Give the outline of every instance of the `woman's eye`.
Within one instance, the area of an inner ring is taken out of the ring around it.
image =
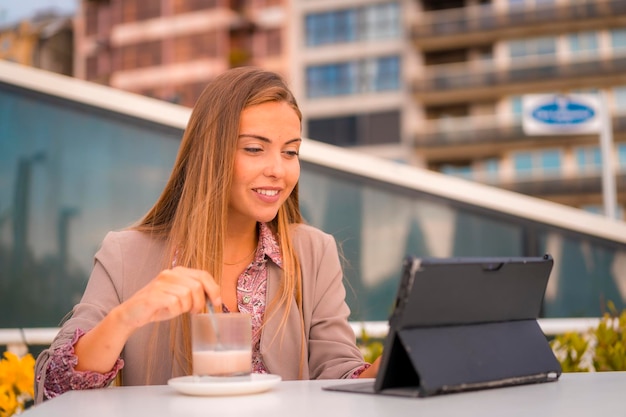
[[[258,153],[262,151],[262,149],[257,147],[248,147],[244,148],[245,151],[251,153]]]

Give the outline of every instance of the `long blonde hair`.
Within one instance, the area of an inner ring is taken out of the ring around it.
[[[222,261],[228,212],[229,191],[231,187],[241,111],[247,107],[268,102],[288,102],[301,120],[302,116],[295,98],[282,78],[278,74],[252,67],[240,67],[224,72],[207,85],[195,105],[183,137],[171,175],[159,199],[143,218],[132,228],[166,239],[168,243],[168,252],[163,267],[169,267],[175,258],[177,265],[209,271],[219,284],[222,273]],[[302,222],[297,185],[269,225],[279,240],[283,261],[283,278],[276,299],[271,301],[268,310],[281,306],[285,308],[282,322],[284,326],[294,296],[301,311],[301,278],[300,265],[290,238],[289,225]],[[175,355],[174,359],[183,370],[190,371],[190,342],[188,314],[173,321],[171,343]],[[176,335],[182,334],[185,343],[181,346],[175,344]]]

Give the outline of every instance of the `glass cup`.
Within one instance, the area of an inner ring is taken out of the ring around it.
[[[231,313],[213,313],[191,314],[192,347],[192,364],[194,376],[229,377],[246,376],[251,373],[252,352],[251,345],[251,318],[249,314],[235,312]]]

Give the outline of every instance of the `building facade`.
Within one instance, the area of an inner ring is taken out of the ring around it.
[[[0,59],[5,60],[70,76],[73,74],[73,31],[72,18],[68,16],[59,16],[55,14],[40,14],[31,19],[22,21],[16,24],[0,28]]]
[[[191,106],[208,80],[228,68],[241,65],[256,65],[281,72],[290,82],[304,112],[303,135],[325,142],[370,152],[383,157],[482,182],[596,212],[603,212],[602,158],[597,134],[530,136],[524,133],[521,122],[523,96],[529,94],[601,93],[606,98],[613,126],[612,160],[618,216],[622,217],[626,199],[626,76],[622,65],[626,60],[626,0],[341,0],[159,0],[83,0],[76,21],[76,76],[142,94]]]
[[[207,82],[228,68],[243,65],[258,65],[284,73],[288,67],[282,45],[285,36],[287,11],[282,1],[262,1],[250,2],[227,0],[82,0],[76,20],[76,77],[192,107]]]
[[[602,160],[598,134],[528,136],[522,125],[523,97],[528,94],[565,94],[588,93],[605,96],[613,128],[611,165],[615,168],[611,175],[615,180],[617,200],[616,212],[621,219],[626,201],[624,177],[626,170],[626,138],[624,129],[626,105],[626,81],[622,63],[626,62],[626,2],[622,0],[495,0],[478,4],[460,1],[434,1],[422,1],[418,18],[413,21],[410,37],[423,60],[420,72],[413,78],[409,87],[420,106],[422,123],[415,131],[415,148],[428,168],[480,181],[595,212],[603,212],[601,174]]]

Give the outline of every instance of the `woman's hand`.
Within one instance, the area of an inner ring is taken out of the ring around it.
[[[102,373],[107,372],[112,368],[131,334],[140,327],[152,322],[167,320],[188,312],[195,313],[203,311],[208,297],[214,305],[221,305],[220,288],[211,275],[207,272],[178,266],[172,269],[163,270],[148,284],[123,303],[112,309],[108,315],[92,329],[80,338],[75,345],[75,353],[79,360],[75,369],[81,371],[89,370]]]
[[[186,312],[197,313],[204,311],[208,297],[214,305],[221,305],[220,288],[211,275],[205,271],[178,266],[171,269],[163,270],[147,285],[138,291],[130,298],[114,309],[116,316],[122,325],[132,332],[147,323],[172,319]]]

